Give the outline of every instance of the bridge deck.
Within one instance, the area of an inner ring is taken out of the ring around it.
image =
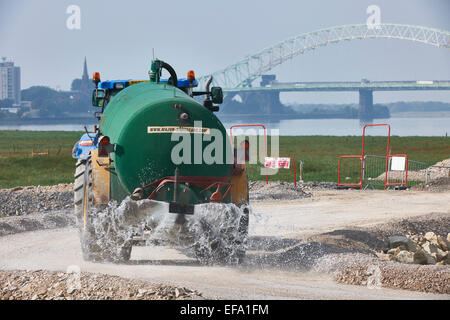
[[[224,92],[230,93],[247,92],[256,92],[273,91],[284,92],[307,91],[357,91],[361,90],[382,91],[393,91],[416,90],[450,90],[450,81],[375,81],[371,82],[305,82],[283,83],[275,83],[262,87],[245,87],[229,89],[224,89]]]

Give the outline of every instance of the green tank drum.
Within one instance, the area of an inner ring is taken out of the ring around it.
[[[106,249],[100,244],[105,237],[98,229],[95,223],[95,213],[105,208],[113,201],[120,203],[128,197],[132,201],[151,200],[153,208],[148,210],[149,216],[156,205],[167,208],[167,214],[175,215],[177,224],[184,225],[187,217],[195,214],[196,206],[208,204],[216,206],[214,211],[217,215],[217,205],[234,204],[246,212],[239,219],[237,230],[245,239],[248,228],[248,186],[245,165],[236,162],[236,150],[232,146],[224,126],[214,114],[223,98],[222,90],[218,86],[210,89],[211,77],[204,91],[192,91],[197,85],[194,72],[190,71],[186,79],[179,79],[171,66],[161,60],[153,60],[149,74],[150,80],[136,80],[100,81],[99,73],[94,73],[96,88],[93,93],[93,105],[102,109],[96,115],[100,122],[92,132],[87,132],[74,147],[73,156],[78,159],[76,167],[74,197],[76,214],[78,218],[84,259],[96,261],[103,260],[121,261],[129,259],[133,241],[113,238],[110,234],[107,242],[109,247],[113,246],[114,250]],[[123,223],[135,224],[145,219],[145,215],[135,214]],[[161,79],[162,69],[168,70],[170,76],[168,80]],[[203,105],[193,97],[204,95]],[[239,260],[243,255],[243,250],[239,250]]]
[[[220,152],[223,156],[219,164],[204,165],[195,163],[195,152],[194,139],[199,144],[198,148],[203,151],[203,136],[202,129],[209,131],[216,128],[223,138],[227,136],[225,128],[215,115],[179,89],[166,84],[147,82],[143,82],[132,86],[122,91],[110,102],[101,119],[100,126],[101,133],[110,138],[110,143],[115,146],[115,150],[110,154],[114,169],[111,178],[111,197],[117,200],[122,200],[136,189],[158,180],[164,177],[173,176],[177,167],[181,176],[195,176],[211,180],[211,183],[229,176],[232,169],[232,163],[226,163],[225,155],[231,154],[231,143],[223,143]],[[197,127],[198,133],[188,134],[190,149],[183,152],[188,151],[191,156],[186,163],[174,164],[172,157],[180,155],[171,153],[180,141],[171,141],[172,133],[179,127],[193,130]],[[209,199],[197,199],[197,193],[193,191],[189,193],[195,203],[209,201]],[[145,197],[151,196],[148,192],[153,191],[157,185],[145,190]],[[201,125],[194,128],[194,121]],[[163,197],[159,196],[159,200],[167,200]],[[196,139],[195,135],[199,135],[200,139]]]

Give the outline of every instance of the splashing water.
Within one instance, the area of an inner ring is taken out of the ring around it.
[[[225,263],[237,263],[245,253],[247,238],[247,229],[249,208],[245,207],[240,208],[233,204],[226,204],[216,203],[196,205],[194,215],[181,215],[169,213],[169,203],[151,200],[134,201],[128,197],[119,205],[113,200],[103,209],[94,209],[91,214],[92,227],[95,231],[95,243],[112,261],[119,261],[123,247],[130,247],[134,236],[139,235],[145,235],[146,244],[162,243],[193,251],[197,259],[204,264],[211,264],[216,262]]]
[[[235,264],[244,256],[247,244],[247,231],[246,224],[248,224],[248,213],[249,211],[247,207],[240,208],[233,204],[203,204],[198,206],[194,215],[188,223],[188,232],[194,235],[194,242],[193,246],[197,259],[204,264],[210,264],[215,262],[219,262]]]

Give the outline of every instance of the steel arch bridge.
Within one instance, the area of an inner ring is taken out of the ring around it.
[[[250,86],[252,82],[263,74],[286,61],[306,52],[331,44],[343,41],[362,39],[383,38],[399,39],[420,42],[440,48],[450,48],[450,32],[442,30],[420,26],[405,25],[397,24],[381,24],[376,28],[368,28],[366,24],[356,24],[354,25],[348,25],[332,27],[302,34],[280,42],[257,53],[246,57],[242,60],[222,70],[212,73],[214,85],[218,85],[229,89]],[[200,86],[203,87],[209,75],[203,76],[198,79]]]

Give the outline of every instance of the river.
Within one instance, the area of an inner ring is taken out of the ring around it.
[[[240,119],[233,119],[221,118],[225,126],[228,129],[231,125],[238,124],[262,123],[268,130],[268,134],[270,134],[270,129],[279,129],[280,135],[285,136],[329,135],[336,136],[361,135],[362,131],[362,127],[358,119],[296,119],[269,121],[252,117],[247,117]],[[418,118],[407,117],[403,118],[378,119],[373,123],[387,123],[391,125],[391,135],[404,136],[445,136],[450,133],[450,117],[434,118]],[[43,124],[26,124],[0,125],[0,130],[19,130],[42,131],[84,131],[83,126],[86,125],[91,129],[96,120],[94,119],[85,123]]]

